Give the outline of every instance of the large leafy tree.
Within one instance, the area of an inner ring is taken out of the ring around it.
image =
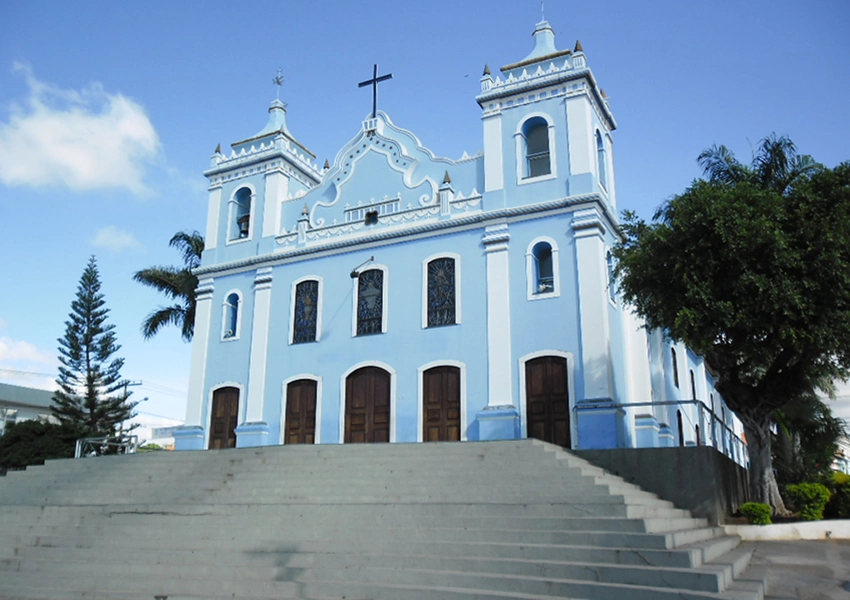
[[[163,326],[170,324],[179,327],[184,341],[191,341],[193,337],[196,305],[195,291],[199,281],[191,271],[200,265],[202,253],[204,249],[204,239],[198,231],[189,232],[182,231],[177,233],[171,238],[169,245],[177,249],[181,253],[184,263],[183,267],[161,266],[140,270],[134,274],[134,280],[162,292],[176,303],[169,306],[160,307],[149,314],[142,323],[141,331],[146,339],[152,338]]]
[[[92,256],[81,277],[66,325],[65,335],[59,339],[59,376],[56,382],[59,388],[54,392],[52,409],[53,413],[61,422],[79,426],[88,436],[112,435],[120,423],[132,417],[136,402],[130,402],[126,384],[120,373],[125,360],[115,356],[120,347],[117,343],[113,324],[106,323],[110,309],[106,308],[95,257]]]
[[[846,377],[850,366],[850,162],[830,170],[799,154],[788,138],[772,136],[760,142],[750,165],[741,164],[725,146],[709,148],[698,157],[706,175],[663,205],[649,224],[628,213],[624,217],[623,240],[615,250],[622,293],[652,328],[660,328],[703,355],[718,374],[717,389],[744,424],[750,458],[751,492],[755,500],[769,503],[779,512],[786,512],[772,471],[770,427],[776,411],[791,401],[812,393],[822,382]]]

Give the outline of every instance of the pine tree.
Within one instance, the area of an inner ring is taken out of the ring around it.
[[[56,381],[59,388],[53,395],[53,414],[63,422],[78,425],[90,436],[114,435],[118,424],[134,416],[133,409],[138,402],[130,402],[126,384],[120,374],[125,359],[114,357],[120,347],[117,343],[113,325],[106,323],[109,309],[105,307],[104,295],[100,292],[101,284],[95,258],[93,255],[81,277],[66,325],[65,336],[59,339],[59,376]]]

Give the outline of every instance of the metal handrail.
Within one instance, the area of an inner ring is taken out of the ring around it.
[[[627,403],[612,402],[608,401],[585,404],[576,404],[573,409],[577,416],[580,411],[602,410],[616,408],[632,408],[646,406],[677,406],[694,405],[700,410],[699,417],[700,424],[703,423],[703,411],[705,411],[710,422],[711,444],[714,448],[741,464],[746,465],[748,461],[747,443],[732,429],[709,407],[699,399],[691,399],[689,400]],[[701,445],[702,436],[708,437],[701,427],[697,439],[697,444]],[[716,428],[717,424],[728,435],[716,436]],[[722,448],[718,446],[718,437],[722,437]],[[727,446],[727,439],[731,442],[731,448]]]
[[[116,436],[107,436],[77,439],[75,449],[75,458],[82,458],[112,454],[130,454],[135,453],[138,447],[138,436],[134,435],[122,435]],[[116,452],[108,452],[112,448],[116,448]]]

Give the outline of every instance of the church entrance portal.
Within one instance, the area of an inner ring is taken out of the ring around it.
[[[286,391],[286,407],[284,444],[313,444],[315,436],[317,395],[317,384],[316,380],[303,379],[288,383]]]
[[[460,441],[460,369],[452,366],[438,366],[423,372],[423,441]]]
[[[526,410],[527,436],[569,448],[571,444],[570,437],[570,409],[567,374],[567,362],[565,358],[556,356],[546,356],[525,362]]]
[[[225,387],[216,390],[213,394],[212,411],[210,423],[209,449],[236,448],[236,435],[235,430],[237,425],[239,401],[239,389],[231,387]]]
[[[390,374],[379,367],[363,367],[350,374],[346,380],[345,425],[344,443],[352,443],[390,442]]]

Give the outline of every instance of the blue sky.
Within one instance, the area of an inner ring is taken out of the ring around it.
[[[138,331],[143,317],[165,299],[130,280],[135,270],[157,264],[177,264],[180,258],[166,243],[176,230],[205,229],[207,193],[203,172],[218,142],[223,148],[262,129],[276,91],[271,81],[280,66],[285,78],[280,98],[288,103],[288,127],[323,162],[357,132],[372,103],[369,92],[356,87],[376,63],[395,78],[381,86],[379,104],[399,125],[413,131],[434,152],[454,159],[482,148],[480,111],[474,99],[485,62],[493,69],[524,58],[532,49],[531,33],[540,16],[539,0],[322,2],[260,1],[58,2],[4,2],[0,10],[0,260],[0,381],[52,388],[58,342],[80,276],[91,253],[97,255],[103,287],[126,363],[123,376],[141,382],[135,396],[150,399],[138,409],[149,414],[183,418],[190,349],[173,329],[145,342]],[[694,159],[704,147],[724,142],[746,161],[754,144],[772,132],[789,135],[802,151],[831,167],[850,158],[850,3],[845,0],[684,2],[680,0],[584,2],[549,0],[545,9],[560,48],[571,48],[579,38],[598,81],[608,94],[618,123],[614,151],[619,204],[648,217],[665,198],[684,189],[700,173]]]

